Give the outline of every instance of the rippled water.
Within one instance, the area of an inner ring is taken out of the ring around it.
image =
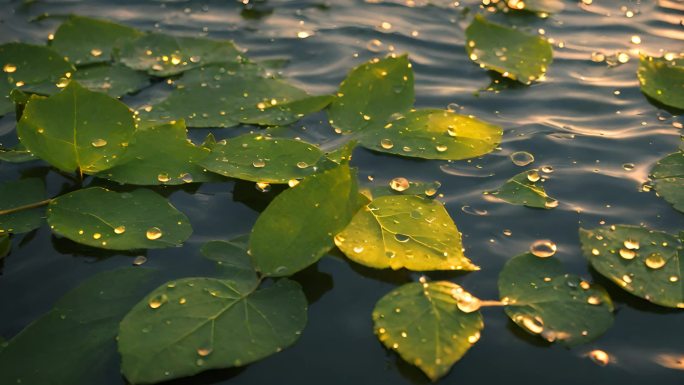
[[[615,325],[596,342],[572,349],[549,345],[520,331],[498,308],[484,308],[485,326],[481,339],[441,382],[445,384],[575,384],[582,383],[633,384],[656,383],[663,385],[684,383],[684,372],[661,367],[654,361],[659,354],[684,354],[684,312],[658,307],[626,294],[590,270],[579,249],[578,226],[597,227],[599,222],[641,224],[676,233],[684,227],[684,217],[652,192],[640,191],[653,162],[678,148],[681,132],[676,128],[684,119],[649,103],[639,90],[636,74],[637,49],[655,55],[684,48],[684,2],[597,0],[590,6],[567,0],[564,11],[545,20],[529,15],[494,16],[544,33],[554,40],[554,61],[544,82],[528,87],[514,86],[497,93],[484,91],[492,77],[466,58],[463,31],[478,2],[469,0],[448,8],[403,6],[400,1],[375,4],[358,0],[272,1],[259,3],[247,13],[239,2],[38,1],[29,5],[0,2],[0,42],[17,40],[43,42],[61,21],[57,16],[29,24],[28,20],[45,13],[55,16],[72,13],[105,18],[145,29],[158,29],[173,34],[233,39],[255,59],[287,58],[290,63],[281,71],[311,93],[331,93],[352,67],[389,51],[409,53],[416,75],[417,106],[451,108],[500,125],[505,129],[501,150],[477,160],[456,162],[410,160],[358,149],[353,156],[363,182],[382,184],[399,175],[414,180],[441,180],[444,203],[463,233],[467,255],[483,269],[469,274],[428,274],[433,279],[451,278],[482,299],[497,298],[496,278],[506,259],[525,251],[535,239],[552,239],[568,271],[604,283],[617,305]],[[416,273],[369,270],[333,254],[297,276],[311,300],[308,325],[300,341],[292,348],[246,368],[212,372],[175,384],[418,384],[428,382],[420,372],[383,348],[373,335],[370,314],[376,301],[397,285],[417,278]],[[131,264],[134,255],[101,254],[56,237],[46,227],[17,239],[12,253],[0,266],[0,336],[11,337],[44,312],[65,292],[96,272]],[[227,239],[250,230],[270,194],[254,194],[253,183],[224,183],[185,189],[160,189],[192,222],[196,233],[182,248],[147,252],[147,266],[158,267],[169,278],[211,273],[213,266],[199,255],[200,244],[212,239]],[[562,202],[556,210],[544,211],[487,201],[481,194],[526,168],[515,166],[508,157],[515,151],[529,151],[536,159],[529,167],[553,166],[545,184],[548,193]],[[45,167],[29,164],[19,167],[0,164],[2,181],[25,175],[46,175],[50,195],[72,187],[72,182]],[[290,133],[330,147],[336,141],[323,113],[300,122]],[[609,56],[619,51],[630,53],[630,62],[614,67],[591,61],[593,51]],[[14,115],[0,119],[0,143],[13,144]],[[615,362],[603,368],[584,356],[598,347],[614,356]],[[163,94],[165,85],[158,85],[126,100],[133,105]],[[124,384],[114,363],[107,384]],[[217,130],[218,137],[235,135],[239,130]],[[630,43],[632,35],[641,37],[641,44]],[[624,163],[634,163],[634,169],[625,171]],[[207,131],[193,131],[200,139]]]

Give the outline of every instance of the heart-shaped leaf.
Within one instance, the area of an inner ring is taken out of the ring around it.
[[[22,143],[32,153],[63,171],[72,172],[78,169],[86,173],[95,173],[112,167],[135,131],[135,127],[131,111],[126,105],[104,94],[88,91],[73,80],[62,92],[47,98],[31,97],[17,125],[17,132]]]
[[[122,373],[133,384],[155,383],[181,377],[190,376],[206,370],[246,365],[281,351],[294,343],[299,337],[306,323],[307,301],[298,283],[285,279],[278,280],[271,286],[258,290],[254,287],[244,291],[231,281],[211,278],[187,278],[160,286],[134,307],[121,322],[118,344],[122,359]]]
[[[515,29],[491,22],[482,16],[478,14],[467,28],[465,32],[467,41],[466,50],[471,60],[490,70],[496,71],[504,76],[525,84],[530,84],[544,75],[552,61],[553,50],[551,45],[542,37],[527,34]]]
[[[354,68],[340,85],[337,97],[330,106],[328,113],[331,125],[340,133],[348,133],[383,127],[390,119],[393,114],[408,111],[413,105],[415,97],[413,71],[407,55],[391,56],[381,60],[375,59]]]
[[[662,104],[684,110],[684,77],[684,59],[669,60],[664,57],[660,58],[641,55],[637,74],[640,82],[642,92]]]
[[[666,201],[672,204],[677,211],[684,212],[684,151],[680,151],[670,154],[658,161],[651,171],[651,177],[654,183],[655,188],[659,196],[663,197]]]
[[[120,193],[97,187],[93,187],[66,194],[54,199],[49,205],[47,219],[52,230],[57,234],[79,243],[94,247],[116,250],[147,249],[171,247],[180,245],[189,237],[192,231],[188,218],[176,209],[163,197],[149,190],[140,189],[130,192]]]
[[[247,253],[249,239],[249,235],[243,235],[229,241],[211,241],[204,244],[201,249],[201,253],[207,258],[216,262],[220,269],[222,277],[230,280],[243,291],[249,290],[257,285],[258,277],[252,263],[251,258]]]
[[[472,158],[486,154],[492,151],[501,141],[502,131],[500,127],[489,124],[469,116],[463,116],[447,110],[426,109],[410,111],[381,127],[367,130],[360,135],[359,140],[361,145],[372,150],[391,154],[428,159],[457,160]]]
[[[518,174],[504,183],[499,189],[492,191],[485,192],[485,194],[493,196],[510,204],[519,205],[535,208],[551,209],[558,206],[558,201],[547,195],[542,183],[543,181],[537,169],[533,169]]]
[[[590,230],[580,229],[580,237],[583,253],[596,270],[625,290],[637,296],[662,306],[684,308],[684,264],[681,258],[683,245],[681,239],[671,234],[642,227],[626,225],[614,225]]]
[[[387,348],[395,350],[406,361],[420,368],[433,382],[446,374],[454,363],[461,359],[470,347],[479,340],[481,331],[484,326],[481,314],[477,311],[467,313],[459,309],[455,293],[462,293],[463,289],[456,284],[445,281],[406,284],[392,291],[379,300],[373,311],[374,330],[379,339]]]
[[[405,268],[418,271],[435,270],[476,270],[480,269],[465,257],[459,231],[442,204],[436,201],[414,196],[384,196],[375,199],[356,214],[346,228],[335,237],[335,243],[342,252],[355,262],[374,268],[389,268],[396,269]]]
[[[0,184],[0,212],[25,207],[29,208],[6,214],[0,214],[0,234],[7,233],[23,233],[31,231],[41,226],[46,210],[42,207],[30,208],[29,206],[40,202],[46,200],[46,195],[44,182],[40,179],[36,178],[29,178],[15,181],[10,181]]]
[[[613,323],[613,305],[611,299],[602,287],[591,284],[574,275],[565,274],[561,262],[555,258],[539,258],[529,252],[517,256],[508,261],[499,275],[499,292],[503,302],[507,304],[505,311],[512,320],[530,334],[538,335],[550,342],[556,342],[571,346],[588,342],[603,334]]]

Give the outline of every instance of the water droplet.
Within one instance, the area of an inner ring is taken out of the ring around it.
[[[148,229],[146,233],[146,237],[150,240],[155,240],[161,238],[163,234],[162,230],[157,227],[153,227],[149,229]]]
[[[255,187],[257,190],[264,193],[270,191],[271,187],[272,186],[268,183],[264,182],[256,182]]]
[[[166,173],[159,173],[157,177],[158,181],[164,183],[168,182],[170,179],[169,175]]]
[[[629,171],[633,170],[635,166],[633,163],[626,163],[622,165],[622,166],[624,170]]]
[[[553,173],[554,169],[552,166],[542,166],[541,169],[542,172],[547,173]]]
[[[400,192],[407,190],[410,186],[410,185],[409,181],[405,178],[401,177],[398,177],[393,179],[390,183],[390,187],[394,190]]]
[[[17,68],[14,64],[8,63],[3,66],[3,71],[6,73],[14,73],[17,69]]]
[[[394,147],[394,146],[393,142],[389,139],[382,139],[380,142],[381,147],[385,149],[390,149]]]
[[[518,315],[514,317],[516,322],[520,324],[533,334],[540,334],[544,330],[543,325],[543,320],[538,317],[534,317],[527,315]]]
[[[588,353],[588,355],[592,360],[592,361],[601,366],[605,366],[610,363],[611,359],[611,358],[609,354],[602,350],[596,349]]]
[[[601,253],[600,252],[598,249],[594,248],[591,250],[591,254],[595,256],[597,256]]]
[[[476,343],[480,338],[480,332],[476,332],[475,334],[468,336],[468,342],[472,344]]]
[[[534,157],[531,153],[524,151],[519,151],[511,154],[510,157],[511,161],[517,166],[525,166],[530,164],[534,162]]]
[[[442,144],[435,146],[436,151],[440,152],[444,152],[447,151],[448,147],[445,145],[440,145]]]
[[[181,180],[185,183],[192,183],[194,179],[193,180],[193,176],[189,173],[186,173],[181,176]]]
[[[202,348],[197,348],[197,354],[202,357],[205,357],[211,354],[213,350],[212,348],[206,347],[200,347]]]
[[[623,259],[630,260],[634,259],[636,256],[636,252],[632,250],[624,248],[622,248],[619,250],[619,254]]]
[[[180,64],[181,62],[181,57],[179,55],[173,54],[171,56],[171,64],[176,65]]]
[[[540,180],[540,174],[536,171],[538,170],[531,170],[527,172],[527,179],[531,182],[536,182]]]
[[[142,256],[138,256],[135,258],[134,259],[132,263],[135,266],[139,266],[144,264],[147,260],[147,258],[146,257],[141,255]]]
[[[666,263],[667,262],[660,253],[652,253],[651,254],[647,256],[644,262],[646,266],[652,269],[659,269],[663,267]]]
[[[90,53],[93,57],[97,57],[101,56],[103,52],[102,50],[97,48],[92,48],[94,49],[91,49]]]
[[[669,277],[669,281],[673,283],[678,282],[679,278],[678,276],[674,276],[674,275]]]
[[[402,243],[408,242],[410,239],[410,237],[406,235],[398,233],[394,235],[395,240]]]
[[[554,255],[557,249],[556,244],[550,240],[536,240],[530,247],[530,252],[534,255],[540,258],[545,258],[550,257]]]
[[[628,284],[632,282],[632,278],[627,274],[626,274],[622,276],[622,280],[626,283]]]
[[[91,144],[93,147],[98,148],[106,146],[108,142],[105,140],[100,138],[92,141]]]
[[[266,164],[264,160],[258,159],[260,160],[257,160],[252,163],[253,167],[258,168],[262,168],[266,166]]]
[[[363,246],[355,246],[353,249],[353,250],[355,253],[359,253],[363,252],[364,248]]]
[[[591,304],[592,305],[600,305],[602,302],[600,298],[596,296],[589,296],[587,299],[587,303]]]
[[[297,163],[296,166],[301,169],[307,168],[309,165],[305,162],[301,161]]]
[[[148,301],[149,308],[156,309],[160,307],[169,300],[166,294],[161,294],[153,297],[151,297]]]
[[[631,250],[638,250],[640,247],[640,245],[638,241],[630,239],[628,239],[624,241],[624,247]]]
[[[92,237],[93,237],[93,239],[97,240],[101,238],[102,235],[99,233],[94,233]]]
[[[122,225],[117,227],[113,230],[115,234],[122,234],[126,231],[126,227]]]

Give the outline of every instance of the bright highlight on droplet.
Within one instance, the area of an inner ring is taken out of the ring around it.
[[[148,229],[146,233],[146,237],[150,240],[156,240],[162,237],[163,234],[162,230],[157,227],[153,227],[149,229]]]
[[[557,247],[555,243],[550,240],[536,240],[530,247],[530,252],[534,255],[540,258],[547,258],[552,256],[557,252]]]

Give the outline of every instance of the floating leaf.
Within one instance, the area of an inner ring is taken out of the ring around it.
[[[216,262],[221,269],[221,275],[227,279],[231,280],[242,291],[251,289],[257,285],[258,277],[252,263],[251,258],[247,253],[249,239],[249,235],[243,235],[229,241],[211,241],[204,244],[201,249],[201,253],[207,258]]]
[[[15,148],[9,148],[11,149],[4,148],[0,148],[0,161],[11,163],[22,163],[37,160],[39,159],[26,149],[22,144],[18,144]]]
[[[651,171],[651,177],[654,182],[655,188],[659,196],[663,197],[666,201],[672,204],[677,211],[684,212],[684,151],[680,151],[670,154],[658,161]]]
[[[54,199],[49,205],[47,218],[52,230],[58,234],[79,243],[94,247],[116,250],[147,249],[171,247],[180,245],[190,236],[192,229],[186,216],[177,210],[163,197],[149,190],[140,189],[130,192],[120,193],[97,187],[93,187],[66,194]]]
[[[507,314],[513,321],[530,334],[538,335],[550,342],[557,342],[570,346],[585,343],[595,339],[606,331],[613,323],[613,305],[611,299],[602,287],[590,284],[575,275],[565,274],[561,262],[555,258],[539,258],[530,253],[524,253],[509,260],[499,275],[499,292],[503,302],[509,304],[505,310]]]
[[[77,65],[107,62],[111,60],[113,51],[125,41],[131,41],[143,35],[143,33],[133,28],[103,20],[96,19],[74,15],[72,15],[57,28],[50,46],[67,57],[69,61]]]
[[[345,163],[334,168],[310,176],[294,187],[283,192],[274,199],[258,218],[252,230],[250,241],[251,256],[258,271],[267,276],[287,276],[305,268],[317,261],[334,246],[333,235],[344,229],[361,205],[357,189],[356,174]]]
[[[311,96],[304,91],[287,83],[283,80],[271,77],[261,77],[253,65],[226,65],[196,69],[185,74],[169,97],[150,109],[141,111],[141,119],[149,121],[165,121],[184,118],[189,127],[232,127],[240,124],[273,125],[285,125],[297,121],[304,115],[318,111],[330,103],[332,96]]]
[[[441,185],[440,181],[427,182],[413,181],[409,181],[405,178],[399,177],[392,180],[388,185],[375,187],[371,191],[372,198],[377,198],[382,196],[405,195],[416,195],[424,197],[434,197]]]
[[[4,79],[0,77],[0,117],[15,110],[14,104],[10,98],[9,95],[11,91],[12,87],[9,82]]]
[[[428,283],[408,283],[394,290],[378,301],[373,312],[375,334],[386,347],[397,351],[404,360],[420,368],[433,382],[446,374],[454,363],[461,359],[470,347],[479,340],[480,332],[484,326],[481,314],[477,311],[467,313],[459,309],[457,300],[454,292],[463,293],[463,288],[446,280]]]
[[[7,210],[30,206],[45,200],[46,198],[45,186],[43,181],[37,178],[29,178],[15,181],[8,181],[0,184],[0,212]],[[31,231],[41,226],[45,213],[45,209],[41,207],[29,208],[6,214],[0,214],[0,234],[5,233],[23,233]]]
[[[198,163],[203,167],[212,172],[229,177],[263,183],[287,183],[291,180],[303,178],[314,173],[318,170],[317,165],[326,159],[323,152],[315,146],[299,140],[280,138],[274,138],[260,134],[247,134],[221,141],[209,146],[211,155]]]
[[[32,153],[63,171],[72,172],[78,169],[86,173],[95,173],[109,168],[115,163],[116,159],[125,149],[124,145],[129,142],[135,128],[131,112],[127,106],[115,99],[103,94],[86,90],[73,80],[62,92],[48,98],[32,97],[26,106],[17,127],[17,132],[22,143]]]
[[[347,227],[335,237],[335,243],[342,252],[355,262],[374,268],[389,268],[396,269],[405,268],[418,271],[435,270],[479,270],[463,253],[460,233],[442,203],[415,196],[384,196],[375,199],[355,215]]]
[[[641,55],[637,74],[641,85],[641,89],[643,93],[661,103],[668,106],[684,110],[684,83],[684,65],[682,59],[674,60],[669,60],[663,57],[659,58]]]
[[[0,259],[2,259],[6,256],[8,255],[11,250],[11,239],[8,234],[0,234]],[[1,340],[0,340],[0,353],[2,350],[3,341]]]
[[[194,68],[215,63],[232,62],[239,62],[243,61],[242,55],[232,41],[190,37],[179,37],[156,33],[148,33],[133,40],[125,41],[118,52],[118,59],[127,66],[136,70],[147,71],[149,74],[162,77],[175,75]]]
[[[625,290],[637,296],[662,306],[684,308],[684,264],[681,259],[683,245],[682,240],[671,234],[642,227],[626,225],[614,225],[590,230],[580,229],[580,238],[583,252],[591,264],[599,273],[608,278]]]
[[[19,43],[7,43],[0,46],[0,65],[7,80],[12,86],[11,88],[35,84],[48,81],[52,82],[56,82],[67,74],[74,71],[74,67],[70,64],[58,53],[49,47]],[[0,80],[4,81],[1,77]]]
[[[140,185],[177,185],[186,183],[214,181],[220,178],[206,171],[196,163],[209,156],[209,150],[203,147],[195,145],[188,140],[184,122],[182,120],[175,123],[148,127],[141,127],[136,130],[130,142],[114,167],[96,174],[99,177],[108,179],[122,183]]]
[[[278,352],[294,343],[299,337],[306,323],[307,301],[298,283],[285,279],[278,280],[271,286],[258,290],[254,286],[249,290],[243,290],[232,281],[209,278],[188,278],[163,285],[151,293],[133,308],[120,324],[119,348],[122,358],[122,373],[132,383],[154,383],[196,374],[205,370],[246,365]]]
[[[541,177],[536,169],[532,169],[518,174],[504,183],[498,190],[486,192],[486,194],[491,195],[508,203],[516,205],[523,205],[528,207],[550,209],[557,207],[558,203],[556,199],[549,197],[546,193],[542,183]]]
[[[544,75],[552,61],[552,46],[542,37],[527,34],[511,28],[488,21],[482,15],[476,15],[473,21],[466,29],[466,50],[471,60],[491,70],[498,72],[507,77],[525,84],[530,84]]]
[[[87,280],[60,299],[52,310],[29,325],[9,342],[5,349],[0,352],[0,383],[32,385],[59,384],[86,385],[106,383],[112,377],[107,368],[119,366],[115,342],[119,322],[130,308],[150,289],[149,285],[155,271],[147,269],[130,267],[100,273]]]
[[[468,116],[459,115],[451,111],[431,109],[410,111],[380,128],[365,131],[359,138],[360,143],[365,147],[376,151],[411,157],[430,159],[457,160],[472,158],[489,153],[499,144],[502,134],[501,128],[484,122]]]
[[[406,54],[401,56],[391,56],[381,60],[375,59],[354,68],[340,85],[337,98],[331,103],[328,113],[331,125],[338,131],[342,133],[348,133],[383,127],[393,114],[408,111],[413,105],[415,97],[413,70]]]

